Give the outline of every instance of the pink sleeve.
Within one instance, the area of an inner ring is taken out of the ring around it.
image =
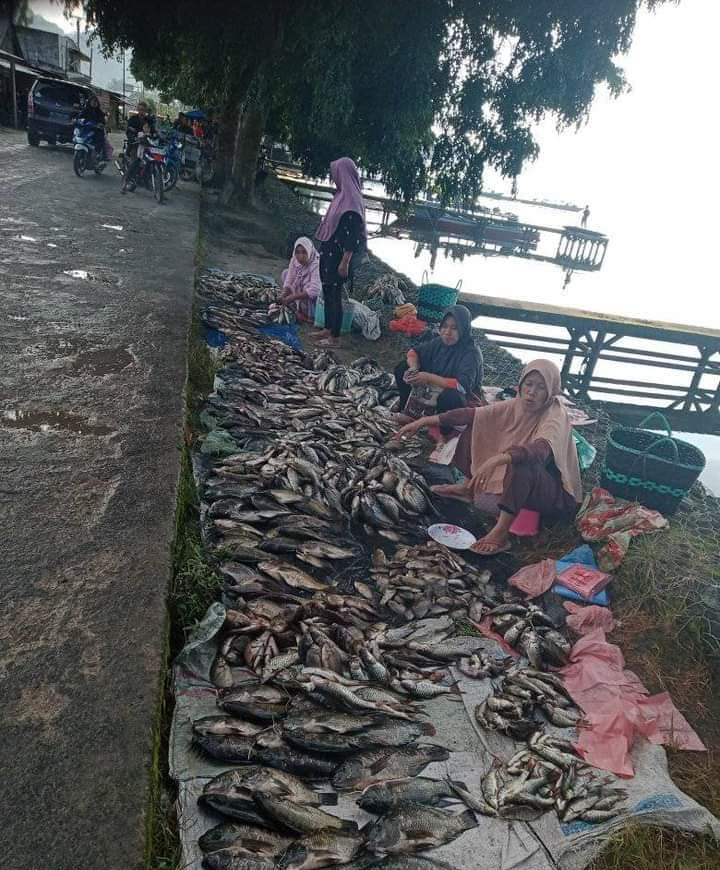
[[[316,256],[310,268],[305,276],[303,290],[307,293],[309,297],[314,299],[319,296],[321,289],[321,284],[319,268],[319,257]]]
[[[287,268],[283,274],[283,284],[295,292],[298,275],[298,268],[294,257],[292,257]]]

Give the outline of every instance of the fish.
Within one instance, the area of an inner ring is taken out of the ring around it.
[[[458,789],[467,791],[467,787],[463,782],[449,783],[444,780],[436,780],[425,777],[414,777],[379,783],[369,786],[362,793],[357,802],[360,807],[370,813],[381,815],[402,803],[410,802],[428,805],[435,805],[441,803],[446,799],[458,798]]]
[[[218,703],[224,710],[238,716],[245,716],[263,722],[270,722],[285,715],[288,699],[287,694],[271,686],[258,683],[224,690],[219,693]]]
[[[323,583],[300,569],[286,563],[280,562],[262,561],[258,563],[258,569],[272,578],[281,581],[292,588],[301,589],[308,591],[322,591],[327,589],[327,584]]]
[[[253,796],[259,791],[267,794],[285,798],[310,806],[331,806],[337,804],[337,795],[333,792],[319,792],[312,789],[297,777],[283,771],[257,765],[252,765],[247,767],[224,772],[215,777],[204,786],[199,802],[208,806],[224,815],[257,824],[266,825],[268,820],[259,812]]]
[[[398,747],[414,742],[422,736],[433,736],[436,730],[430,723],[400,722],[389,720],[386,724],[368,727],[356,733],[335,734],[306,732],[302,726],[289,729],[285,722],[283,734],[290,743],[311,751],[348,754],[354,751],[378,747]]]
[[[328,779],[332,777],[337,767],[336,759],[311,754],[294,747],[285,740],[282,735],[276,733],[271,729],[259,735],[253,748],[254,755],[259,763],[311,780],[317,780]]]
[[[296,803],[290,800],[279,798],[259,792],[255,796],[255,800],[265,813],[286,828],[299,833],[308,834],[324,830],[328,830],[357,833],[358,828],[356,823],[331,815],[320,808]]]
[[[253,737],[263,730],[261,726],[238,718],[226,716],[207,716],[193,721],[193,732],[198,735],[236,736],[241,737]]]
[[[334,788],[344,790],[358,788],[363,789],[373,784],[414,776],[420,773],[431,763],[448,759],[450,754],[446,748],[433,744],[419,744],[390,750],[382,749],[363,751],[349,758],[339,766],[332,777],[331,782]]]
[[[292,841],[291,837],[270,829],[238,822],[224,822],[206,831],[199,839],[199,845],[202,851],[211,852],[227,848],[244,852],[246,857],[252,857],[256,854],[262,857],[274,857],[282,853]]]
[[[455,839],[464,832],[476,827],[478,823],[472,811],[467,809],[455,816],[443,810],[419,804],[407,803],[393,809],[373,824],[367,834],[367,850],[379,856],[383,856],[418,851],[439,846]]]
[[[345,864],[353,859],[360,850],[364,844],[364,838],[358,834],[340,832],[333,830],[322,830],[315,833],[309,834],[291,844],[277,863],[279,870],[314,870],[332,865]]]
[[[233,849],[229,848],[207,854],[204,858],[203,863],[203,867],[207,870],[273,870],[277,864],[272,860],[268,860],[261,858],[248,858],[243,856]]]

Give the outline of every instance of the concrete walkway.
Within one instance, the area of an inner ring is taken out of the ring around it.
[[[0,673],[2,772],[0,779],[0,853],[4,870],[135,870],[141,863],[153,720],[157,699],[182,418],[182,403],[198,218],[198,188],[191,184],[169,194],[165,206],[158,206],[146,190],[121,198],[116,170],[77,179],[72,170],[70,149],[29,148],[22,135],[0,135],[0,521]]]

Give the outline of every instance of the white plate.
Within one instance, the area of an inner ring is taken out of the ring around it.
[[[468,531],[454,524],[440,523],[432,525],[428,529],[428,534],[434,540],[452,549],[464,550],[470,547],[476,542],[476,538]]]

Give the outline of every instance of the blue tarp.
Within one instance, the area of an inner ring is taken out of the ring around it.
[[[297,331],[297,327],[293,325],[270,325],[261,327],[260,326],[258,331],[270,337],[280,340],[295,350],[302,351],[302,345]]]

